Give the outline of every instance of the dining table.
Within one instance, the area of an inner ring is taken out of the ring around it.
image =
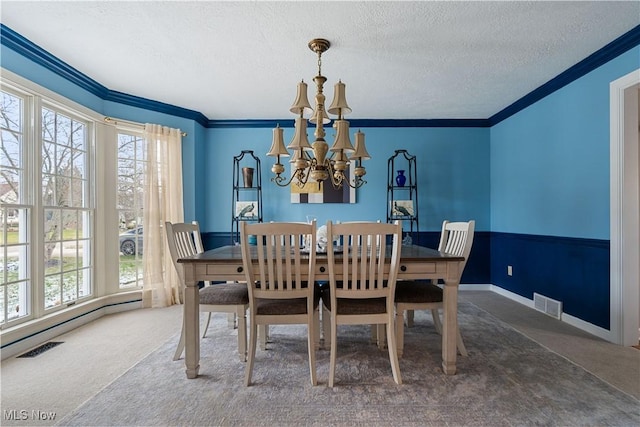
[[[192,256],[179,259],[179,263],[183,264],[185,284],[184,297],[185,353],[186,376],[190,379],[196,378],[199,374],[200,362],[199,281],[233,281],[246,282],[241,249],[240,245],[230,245],[216,248]],[[448,254],[429,248],[417,245],[402,245],[397,280],[424,280],[429,279],[436,283],[440,280],[444,283],[443,296],[442,370],[446,375],[456,374],[457,343],[456,339],[458,326],[457,318],[458,290],[461,264],[465,257]],[[317,253],[315,261],[314,281],[329,281],[328,258],[326,254]],[[340,273],[335,279],[340,280]],[[338,252],[337,257],[342,255]]]

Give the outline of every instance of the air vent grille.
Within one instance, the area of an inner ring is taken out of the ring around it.
[[[557,319],[561,319],[562,313],[562,304],[561,302],[542,295],[540,294],[534,293],[534,307],[535,309],[553,317]]]
[[[19,356],[16,357],[21,358],[32,358],[39,355],[48,350],[58,345],[64,343],[62,342],[47,342]]]

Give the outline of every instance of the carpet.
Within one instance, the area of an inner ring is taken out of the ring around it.
[[[403,384],[397,386],[393,380],[387,353],[369,342],[369,328],[365,326],[339,327],[336,387],[327,388],[329,351],[317,351],[318,387],[310,384],[304,326],[272,326],[268,351],[257,350],[252,386],[244,387],[244,365],[236,355],[236,332],[227,328],[226,315],[215,317],[206,338],[202,340],[200,377],[190,380],[186,379],[184,360],[171,361],[178,337],[170,340],[58,423],[67,426],[296,426],[300,425],[405,426],[477,425],[482,426],[546,425],[559,426],[640,426],[640,401],[604,382],[575,364],[543,347],[471,303],[461,302],[459,306],[459,323],[469,354],[468,358],[458,357],[457,375],[445,376],[441,369],[441,341],[427,312],[416,312],[415,326],[406,329],[404,354],[400,362]]]

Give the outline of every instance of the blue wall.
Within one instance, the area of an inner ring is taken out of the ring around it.
[[[490,144],[491,180],[491,283],[528,298],[536,292],[564,302],[563,311],[608,330],[610,319],[609,278],[609,249],[610,213],[609,180],[610,172],[609,83],[640,67],[640,48],[636,47],[491,128]],[[513,265],[513,277],[506,276],[507,265]]]
[[[443,219],[458,220],[476,219],[478,230],[489,230],[489,128],[361,128],[366,135],[366,144],[372,159],[365,162],[367,184],[358,189],[355,204],[290,204],[290,188],[281,188],[271,182],[273,159],[265,155],[271,144],[272,131],[267,128],[241,129],[209,129],[203,153],[200,157],[202,174],[197,180],[197,194],[204,196],[206,208],[203,216],[198,218],[205,232],[229,231],[231,227],[231,191],[232,159],[243,150],[252,150],[261,160],[263,192],[263,220],[302,221],[309,214],[316,215],[320,224],[325,223],[328,219],[345,221],[386,219],[387,160],[398,149],[405,149],[417,157],[419,216],[421,230],[439,231]],[[293,128],[285,128],[285,137],[287,141],[293,137]]]

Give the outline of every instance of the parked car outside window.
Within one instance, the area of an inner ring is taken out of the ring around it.
[[[143,226],[137,227],[122,233],[119,235],[120,247],[120,252],[124,255],[130,256],[137,253],[142,255],[143,247]]]

